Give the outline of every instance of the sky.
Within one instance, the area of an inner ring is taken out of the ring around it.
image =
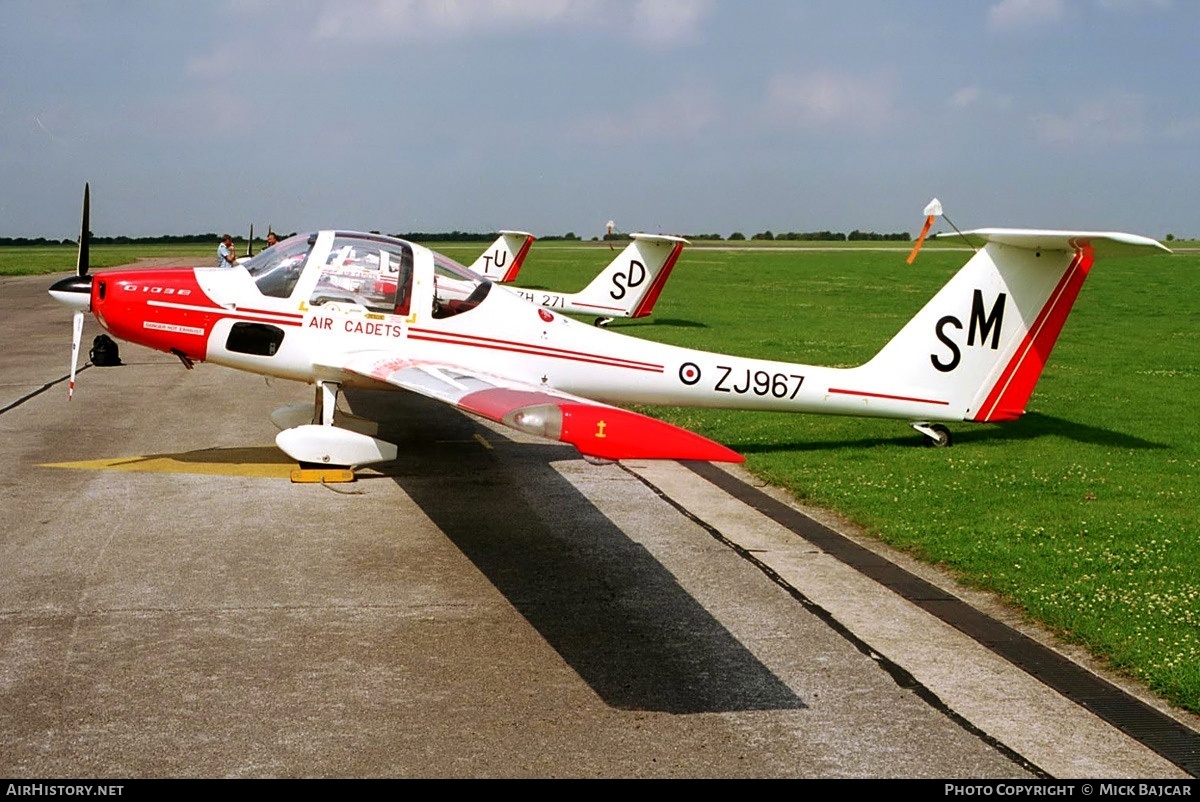
[[[76,238],[83,182],[92,183],[92,229],[98,236],[176,234],[332,228],[402,232],[525,230],[541,235],[601,236],[609,219],[621,230],[683,234],[830,230],[919,231],[924,205],[936,195],[957,227],[1016,226],[1126,231],[1153,236],[1200,237],[1200,3],[1189,0],[370,0],[138,1],[0,0],[0,236]]]

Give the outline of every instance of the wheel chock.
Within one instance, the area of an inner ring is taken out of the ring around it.
[[[317,483],[326,484],[354,482],[356,478],[353,470],[345,468],[298,468],[291,471],[290,478],[293,483]]]

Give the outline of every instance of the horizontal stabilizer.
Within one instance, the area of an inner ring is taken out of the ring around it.
[[[1058,251],[1073,252],[1078,249],[1090,246],[1096,257],[1114,257],[1166,252],[1170,253],[1170,249],[1153,239],[1138,235],[1116,232],[1020,229],[1012,228],[985,228],[962,232],[944,232],[937,235],[940,240],[961,239],[973,247],[979,247],[991,243],[1038,251]]]

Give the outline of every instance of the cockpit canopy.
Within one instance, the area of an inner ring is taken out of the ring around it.
[[[273,297],[286,298],[290,296],[298,281],[309,254],[317,240],[317,234],[298,234],[284,240],[252,257],[243,264],[253,278],[261,293]]]
[[[329,231],[291,236],[260,253],[243,264],[263,296],[290,299],[305,274],[315,275],[315,280],[304,281],[310,308],[330,303],[358,306],[374,312],[408,316],[413,313],[429,313],[437,319],[473,309],[490,292],[491,284],[450,258],[401,240],[374,234]],[[414,287],[430,286],[432,290],[431,309],[413,309]],[[424,254],[432,255],[432,263],[417,256]],[[427,278],[418,274],[422,271],[433,271]]]

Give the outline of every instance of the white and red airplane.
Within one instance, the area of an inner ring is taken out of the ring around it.
[[[505,287],[526,300],[545,308],[576,315],[598,315],[593,324],[606,327],[614,318],[642,318],[651,313],[687,241],[675,236],[633,233],[629,244],[581,291],[571,294],[531,288]]]
[[[687,241],[680,237],[634,233],[629,244],[579,293],[562,293],[532,288],[506,287],[511,291],[540,306],[571,314],[596,316],[595,325],[606,326],[615,318],[642,318],[651,313]],[[507,284],[515,280],[534,238],[531,233],[519,231],[501,231],[498,238],[468,269],[494,282]]]
[[[303,466],[360,466],[393,459],[398,447],[375,437],[370,423],[336,411],[341,388],[399,389],[423,395],[519,431],[572,444],[586,457],[607,460],[649,458],[742,461],[737,453],[695,433],[613,405],[636,404],[771,410],[905,419],[935,444],[949,444],[945,423],[1007,421],[1019,418],[1095,258],[1168,251],[1152,238],[1113,232],[982,229],[959,235],[980,249],[871,361],[854,368],[833,368],[741,357],[654,343],[597,328],[527,302],[420,245],[379,235],[332,230],[293,236],[243,266],[230,268],[118,269],[87,275],[87,196],[77,275],[55,283],[50,294],[75,310],[72,383],[85,311],[118,338],[174,354],[187,366],[198,360],[316,385],[315,403],[277,410],[278,446]],[[373,260],[398,276],[394,288],[346,288],[341,269],[356,260]]]
[[[687,240],[671,236],[636,233],[631,235],[631,242],[579,293],[561,293],[543,289],[512,287],[505,288],[536,304],[570,314],[597,315],[594,325],[605,326],[615,318],[639,318],[650,315]],[[466,269],[493,282],[506,285],[516,279],[535,237],[527,232],[502,230],[497,239]],[[369,253],[365,258],[346,259],[338,279],[348,290],[360,286],[366,281],[373,281],[382,294],[395,294],[398,266],[393,262],[381,271],[379,259]],[[439,260],[449,265],[463,267],[448,257],[438,254]]]

